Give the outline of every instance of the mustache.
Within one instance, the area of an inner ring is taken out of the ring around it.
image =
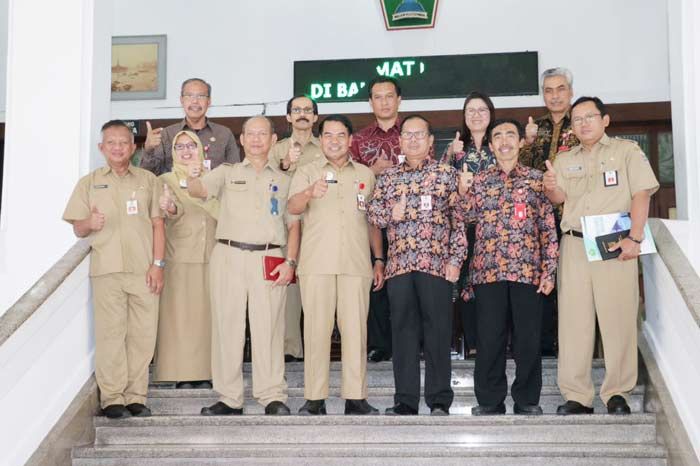
[[[305,117],[301,117],[296,120],[297,121],[301,121],[310,122],[310,120]]]

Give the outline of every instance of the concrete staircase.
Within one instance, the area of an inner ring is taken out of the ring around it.
[[[95,417],[95,445],[73,449],[73,466],[106,466],[268,464],[327,465],[374,464],[389,465],[410,464],[473,465],[538,465],[571,466],[588,465],[653,466],[666,465],[666,450],[657,443],[655,414],[644,412],[644,386],[635,387],[631,400],[632,416],[607,416],[601,402],[596,399],[596,414],[589,416],[553,416],[562,400],[556,386],[556,360],[544,360],[541,404],[546,415],[539,417],[515,416],[511,415],[481,418],[468,415],[476,402],[473,392],[473,361],[453,361],[453,384],[455,400],[449,417],[412,416],[404,417],[372,416],[343,416],[344,401],[339,399],[340,364],[333,362],[331,368],[331,395],[327,402],[329,415],[317,417],[265,417],[262,407],[249,400],[244,407],[245,416],[203,417],[199,415],[200,408],[218,401],[212,390],[177,390],[170,384],[155,384],[151,386],[148,403],[155,415],[151,418],[114,421],[101,417]],[[369,402],[382,410],[393,404],[393,376],[390,362],[368,365]],[[293,413],[303,404],[303,363],[290,363],[286,365],[289,388],[289,405]],[[594,361],[594,379],[599,386],[604,372],[601,361]],[[514,365],[509,360],[507,372],[510,382],[514,375]],[[427,414],[427,408],[422,404],[420,414]],[[512,413],[512,399],[507,409]]]

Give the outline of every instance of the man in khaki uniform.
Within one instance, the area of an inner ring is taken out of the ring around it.
[[[158,294],[162,291],[165,244],[164,222],[159,207],[160,183],[152,173],[129,164],[136,148],[130,129],[121,121],[113,120],[103,124],[100,150],[107,160],[107,166],[97,169],[80,180],[74,190],[62,218],[72,224],[76,236],[90,238],[92,248],[90,270],[95,318],[95,373],[101,396],[101,406],[105,415],[110,418],[151,415],[150,410],[144,405],[147,395],[149,365],[154,353],[158,314]]]
[[[580,97],[572,107],[572,127],[581,144],[568,152],[560,153],[553,165],[548,161],[544,179],[546,196],[555,204],[563,204],[561,227],[563,234],[560,252],[558,294],[560,306],[558,384],[566,403],[558,408],[558,415],[593,413],[594,387],[591,378],[591,360],[593,354],[596,316],[599,323],[605,355],[606,375],[599,394],[610,414],[630,414],[626,398],[637,382],[637,356],[638,268],[637,263],[651,196],[659,186],[646,156],[634,142],[609,138],[604,131],[611,121],[603,103],[597,97]],[[622,251],[617,259],[588,263],[581,234],[581,216],[630,212],[631,226],[629,236],[612,247]]]
[[[299,410],[299,414],[310,415],[326,414],[325,401],[329,391],[330,343],[336,309],[338,325],[341,335],[342,369],[341,397],[346,399],[345,414],[378,414],[378,410],[367,403],[366,356],[367,320],[369,305],[369,293],[373,280],[376,290],[382,287],[384,266],[380,231],[367,222],[366,207],[375,183],[375,177],[369,168],[350,159],[349,148],[352,138],[352,125],[344,115],[331,115],[320,124],[320,138],[324,157],[299,168],[293,177],[289,203],[290,212],[304,215],[304,226],[299,271],[304,312],[304,333],[306,353],[304,363],[305,405]],[[372,252],[378,257],[373,268],[370,261],[370,241]]]
[[[315,101],[301,94],[289,100],[287,104],[287,121],[291,124],[292,132],[290,137],[278,141],[273,147],[270,153],[270,161],[284,171],[288,171],[291,175],[296,169],[322,157],[319,139],[314,136],[312,132],[313,126],[318,119],[318,107]],[[289,284],[287,291],[285,337],[285,361],[300,360],[303,356],[302,338],[300,324],[302,305],[299,284]]]
[[[242,414],[244,388],[242,370],[247,304],[252,346],[253,395],[265,408],[265,414],[289,414],[284,373],[284,307],[286,296],[286,287],[293,278],[299,243],[299,218],[287,214],[286,203],[291,178],[268,161],[268,152],[276,139],[271,121],[263,116],[251,117],[244,123],[241,140],[246,156],[244,161],[235,165],[224,164],[198,180],[202,167],[191,164],[187,187],[190,195],[204,199],[217,198],[221,203],[216,235],[218,242],[211,254],[210,269],[212,324],[212,372],[214,389],[222,395],[218,403],[202,409],[202,415],[219,415]],[[264,256],[284,257],[281,248],[287,244],[287,259],[275,268],[271,275],[278,277],[275,282],[263,279]]]

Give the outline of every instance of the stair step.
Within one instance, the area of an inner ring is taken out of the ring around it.
[[[394,385],[393,369],[390,360],[379,363],[367,363],[367,378],[369,387],[385,387]],[[464,361],[456,360],[452,362],[452,387],[474,387],[474,360]],[[303,372],[303,362],[291,362],[286,364],[285,376],[289,387],[304,387]],[[543,359],[543,385],[557,385],[557,359]],[[605,374],[604,361],[595,359],[592,364],[592,380],[596,386],[601,385]],[[339,387],[341,382],[341,362],[333,361],[330,366],[329,387]],[[515,364],[513,360],[508,360],[506,366],[506,374],[509,381],[513,380],[515,376]],[[249,377],[251,370],[250,363],[245,363],[243,369],[245,386],[250,387],[251,382]],[[151,387],[172,387],[175,383],[169,382],[152,382]],[[421,379],[423,379],[425,368],[421,361]]]
[[[595,444],[579,444],[571,445],[518,443],[505,445],[501,444],[489,444],[445,443],[438,445],[422,445],[417,448],[407,448],[406,444],[392,443],[363,445],[361,449],[352,444],[326,444],[262,446],[258,444],[220,445],[151,445],[113,446],[78,448],[73,450],[73,466],[129,466],[178,465],[268,464],[341,465],[360,464],[391,465],[439,463],[443,465],[480,465],[519,466],[523,465],[574,466],[610,466],[662,466],[666,464],[664,449],[657,445]]]
[[[550,443],[567,444],[590,443],[654,443],[656,439],[655,418],[654,414],[634,414],[626,416],[596,415],[578,416],[564,416],[548,415],[536,417],[520,416],[475,417],[467,416],[432,417],[428,416],[282,416],[159,416],[113,420],[98,416],[94,420],[96,431],[95,445],[167,444],[171,445],[194,444],[237,444],[258,443],[262,445],[279,444],[318,444],[335,443],[341,438],[345,444],[407,443],[433,444],[456,443],[476,444],[491,443]]]
[[[149,392],[147,404],[155,415],[198,415],[202,407],[212,405],[218,401],[218,394],[212,390],[192,389],[152,388]],[[451,414],[470,414],[471,407],[477,404],[472,388],[456,388],[454,401],[450,410]],[[373,387],[368,390],[368,402],[381,410],[393,405],[394,387]],[[554,414],[558,406],[564,402],[557,386],[544,386],[542,389],[540,403],[545,413]],[[331,388],[329,397],[326,403],[328,412],[340,414],[344,413],[344,400],[340,398],[340,388]],[[287,403],[294,414],[304,403],[303,388],[290,388],[288,391],[289,399]],[[629,404],[632,411],[638,413],[643,411],[644,386],[637,386],[630,395]],[[243,408],[245,414],[264,414],[264,407],[253,400],[250,390],[246,390],[246,400]],[[596,397],[594,404],[596,412],[605,413],[605,408],[601,400]],[[419,410],[423,414],[428,414],[430,409],[422,402]],[[508,412],[512,411],[512,399],[510,395],[506,400]]]

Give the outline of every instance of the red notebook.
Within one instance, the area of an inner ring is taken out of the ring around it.
[[[263,262],[264,270],[264,279],[270,281],[275,281],[279,278],[278,275],[271,275],[271,272],[281,263],[285,262],[285,258],[281,257],[271,256],[264,256],[264,264]],[[290,283],[296,283],[296,273],[292,279]]]

